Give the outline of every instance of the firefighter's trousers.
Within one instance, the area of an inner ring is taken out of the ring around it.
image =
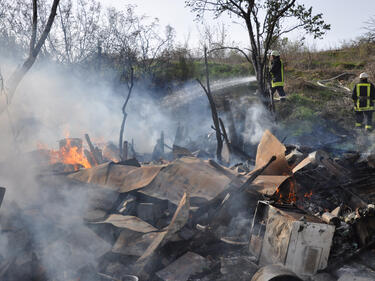
[[[372,130],[372,123],[373,115],[373,111],[355,111],[356,127],[363,127],[364,121],[366,118],[366,123],[365,128],[368,130]]]

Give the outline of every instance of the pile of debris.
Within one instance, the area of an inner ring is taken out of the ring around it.
[[[34,208],[23,209],[14,203],[2,207],[7,209],[0,218],[1,229],[14,249],[11,255],[3,255],[0,261],[0,280],[49,280],[50,271],[46,270],[46,264],[51,263],[58,273],[54,275],[54,280],[90,281],[101,280],[314,280],[341,280],[375,280],[375,252],[371,251],[375,240],[375,181],[372,177],[375,171],[373,158],[364,159],[356,153],[344,154],[332,159],[328,153],[280,143],[270,132],[266,131],[258,147],[254,168],[249,173],[248,166],[240,164],[230,168],[221,165],[212,160],[205,160],[183,153],[174,155],[177,159],[156,164],[140,164],[135,158],[118,163],[109,162],[65,174],[42,174],[38,179],[41,185],[49,189],[56,187],[56,193],[68,192],[79,197],[83,190],[88,202],[80,208],[81,216],[66,214],[70,228],[60,226],[61,221],[52,223],[57,211]],[[25,227],[31,223],[45,234],[44,245],[39,245]],[[62,250],[69,254],[70,260],[59,261],[59,254]],[[57,254],[45,261],[45,251]]]

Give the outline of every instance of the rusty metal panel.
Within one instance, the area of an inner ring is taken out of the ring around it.
[[[191,198],[202,198],[207,201],[211,200],[228,188],[232,180],[226,175],[210,164],[209,161],[205,161],[195,158],[190,158],[186,157],[175,161],[163,168],[153,181],[146,187],[138,191],[149,196],[158,198],[164,200],[168,200],[177,205],[185,192],[188,193]]]
[[[237,177],[228,169],[218,170],[217,165],[213,166],[209,161],[205,161],[195,158],[186,157],[172,162],[167,165],[158,165],[137,167],[122,165],[110,164],[106,163],[89,169],[85,169],[68,176],[70,178],[82,182],[94,184],[98,186],[110,189],[116,192],[123,193],[136,190],[149,196],[169,201],[177,205],[185,192],[189,194],[191,198],[201,198],[207,201],[211,200],[228,188],[232,181],[232,177]],[[239,179],[238,184],[242,183]]]
[[[120,193],[128,192],[142,188],[148,185],[158,174],[163,167],[162,165],[138,167],[123,165],[119,165],[111,163],[107,163],[88,169],[81,170],[68,176],[70,178],[81,182],[94,184],[98,186],[110,189]]]

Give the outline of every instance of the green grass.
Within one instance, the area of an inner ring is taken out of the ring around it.
[[[246,76],[253,75],[254,71],[252,67],[249,63],[234,64],[218,63],[210,62],[208,63],[210,77],[213,79],[228,78],[233,77]],[[196,76],[200,78],[205,77],[205,66],[203,62],[195,62]]]

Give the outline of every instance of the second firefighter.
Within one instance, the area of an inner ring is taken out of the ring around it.
[[[280,58],[280,55],[278,51],[275,50],[271,52],[271,66],[270,70],[271,80],[271,93],[273,98],[275,92],[277,91],[280,97],[280,101],[285,101],[286,95],[284,89],[284,67],[283,63]]]
[[[360,82],[355,85],[353,89],[352,96],[353,102],[354,100],[354,105],[356,124],[355,123],[356,128],[363,128],[365,122],[365,131],[372,131],[373,127],[372,126],[372,122],[374,109],[375,95],[375,88],[373,84],[368,81],[368,76],[369,77],[367,73],[360,73]]]

